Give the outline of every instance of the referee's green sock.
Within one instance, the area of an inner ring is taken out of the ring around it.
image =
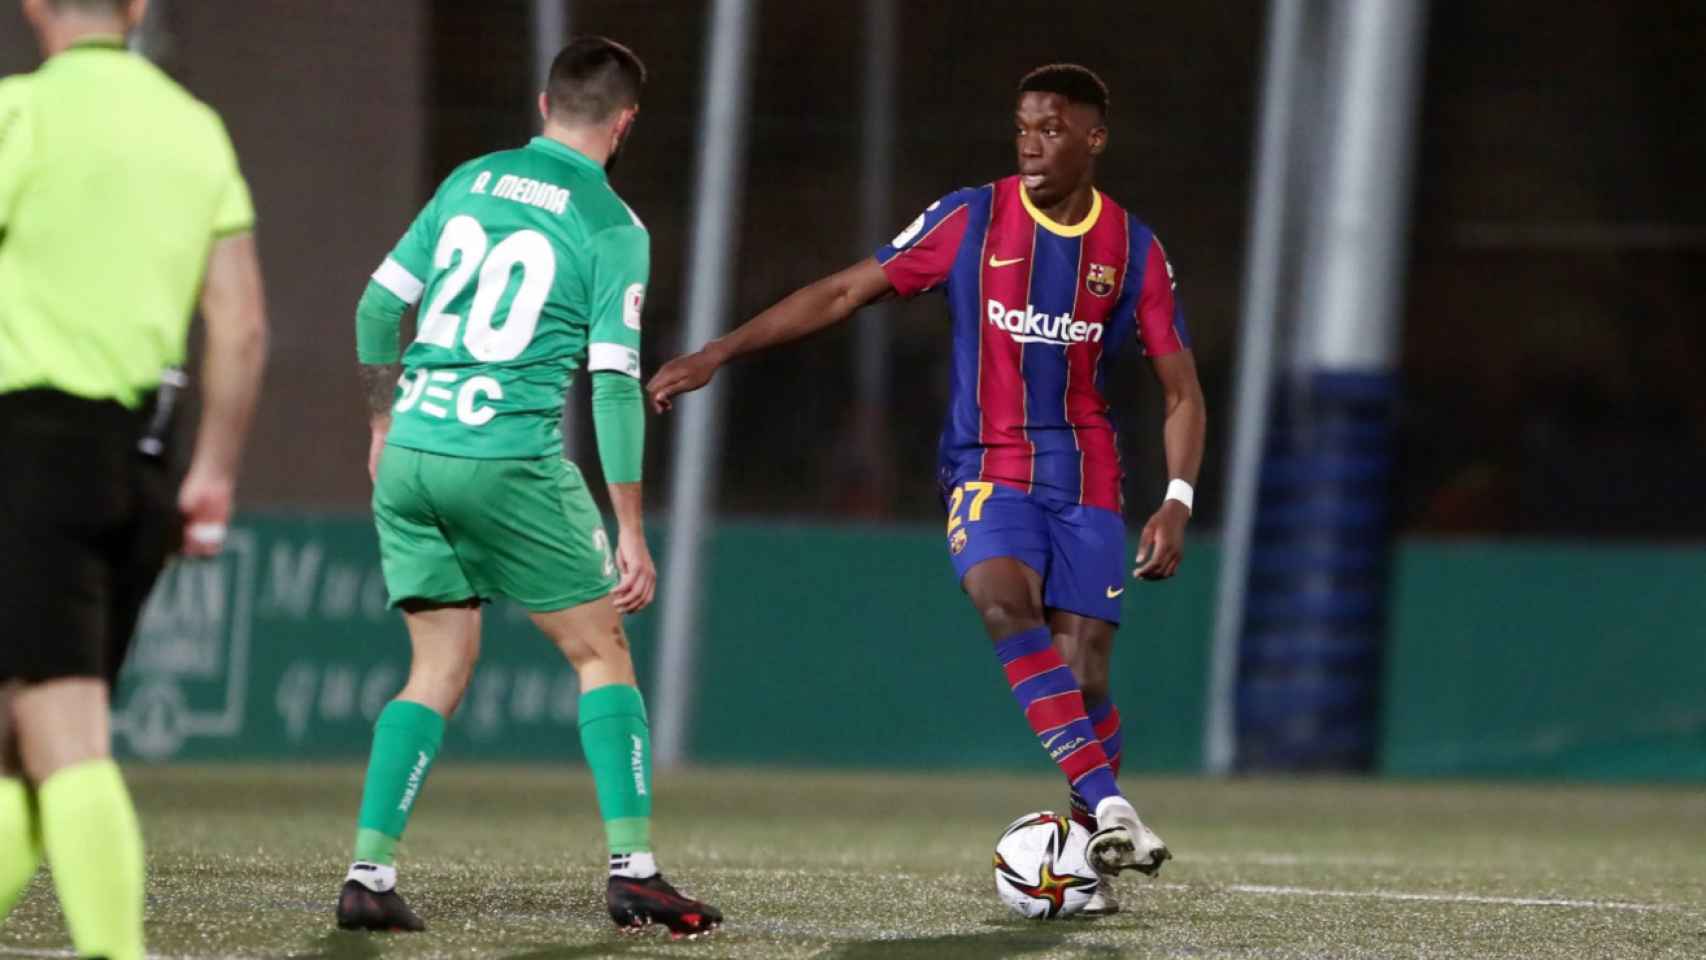
[[[35,802],[25,781],[15,777],[0,777],[0,920],[4,920],[30,883],[39,867],[41,856],[39,827],[35,809]]]
[[[382,866],[385,879],[368,884],[387,889],[394,883],[394,848],[401,838],[413,808],[442,743],[446,719],[428,706],[410,701],[394,700],[385,707],[376,722],[354,847],[354,861]]]
[[[61,769],[41,783],[37,794],[43,846],[66,922],[78,955],[116,960],[142,960],[144,955],[143,922],[145,872],[142,838],[137,818],[118,766],[110,759],[99,759]]]
[[[578,721],[583,751],[594,779],[600,812],[605,824],[612,874],[645,878],[656,873],[650,837],[652,757],[649,730],[643,698],[636,687],[624,684],[613,684],[586,691],[580,699]]]

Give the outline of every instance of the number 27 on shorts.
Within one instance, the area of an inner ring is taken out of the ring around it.
[[[965,522],[976,522],[982,519],[984,504],[994,492],[995,486],[992,482],[982,481],[969,481],[952,490],[947,525],[947,532],[950,536]],[[962,516],[962,505],[966,508]]]

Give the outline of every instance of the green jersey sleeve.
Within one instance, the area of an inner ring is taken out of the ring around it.
[[[599,455],[606,483],[638,483],[642,480],[645,431],[644,395],[638,379],[613,371],[603,371],[592,374],[592,409]]]
[[[0,231],[4,231],[10,222],[32,153],[32,125],[28,109],[26,80],[22,76],[0,80]]]
[[[357,306],[356,315],[356,336],[358,361],[363,364],[392,364],[398,362],[400,355],[399,340],[400,322],[408,306],[378,282],[371,279]]]
[[[396,246],[373,274],[372,280],[393,294],[406,305],[414,305],[420,300],[431,273],[437,229],[437,201],[436,196],[418,215]]]
[[[437,223],[438,196],[436,195],[421,211],[392,251],[373,273],[356,310],[357,357],[363,364],[385,364],[398,362],[399,354],[398,334],[403,314],[421,299],[430,276]]]
[[[588,343],[587,368],[589,372],[612,371],[636,378],[640,377],[640,346],[641,316],[649,274],[649,235],[642,226],[624,225],[604,229],[591,237],[590,325]]]

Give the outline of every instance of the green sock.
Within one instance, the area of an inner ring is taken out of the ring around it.
[[[610,854],[650,852],[651,776],[651,749],[644,702],[638,690],[633,686],[617,684],[600,687],[583,693],[579,705],[579,730],[583,751],[594,779],[600,809],[605,825]]]
[[[38,869],[41,857],[39,829],[34,800],[27,785],[21,778],[0,777],[0,921],[4,920],[30,883]]]
[[[142,840],[137,818],[118,766],[108,758],[64,768],[44,781],[38,789],[39,815],[43,845],[66,922],[78,955],[123,960],[143,960],[143,918],[145,871]]]
[[[401,838],[412,809],[442,742],[446,720],[433,709],[415,702],[394,700],[385,707],[376,723],[355,841],[354,860],[390,865],[394,860],[394,847]]]

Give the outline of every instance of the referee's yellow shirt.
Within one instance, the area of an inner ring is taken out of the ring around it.
[[[219,116],[144,59],[126,51],[117,37],[87,40],[53,57],[34,73],[0,79],[0,393],[41,386],[92,399],[112,399],[134,408],[168,366],[183,362],[189,321],[202,282],[210,247],[217,238],[252,229],[255,213],[232,146]]]

